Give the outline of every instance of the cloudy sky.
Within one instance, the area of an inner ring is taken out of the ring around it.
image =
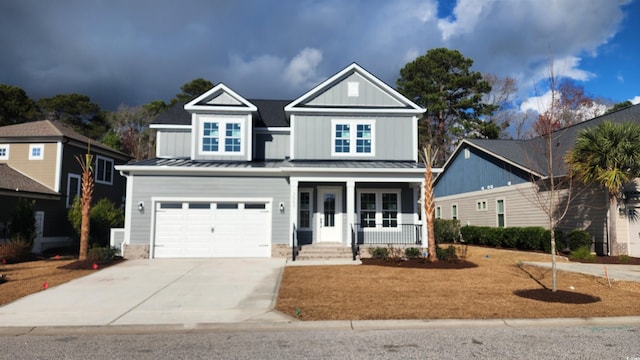
[[[640,23],[631,19],[640,17],[640,0],[353,0],[273,0],[234,1],[230,0],[1,0],[0,5],[0,83],[21,87],[34,99],[66,93],[84,93],[107,110],[113,110],[120,104],[136,106],[158,99],[168,101],[178,92],[181,85],[198,77],[224,83],[246,98],[294,99],[351,63],[356,62],[395,88],[400,68],[430,48],[443,47],[459,50],[474,61],[473,70],[517,78],[523,103],[544,91],[540,81],[548,77],[548,63],[553,58],[555,72],[582,82],[589,94],[618,102],[629,100],[640,103],[640,47],[637,43]]]

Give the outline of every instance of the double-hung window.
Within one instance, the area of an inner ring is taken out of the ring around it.
[[[397,228],[399,223],[399,218],[398,214],[399,206],[399,192],[392,191],[370,190],[364,190],[359,193],[358,200],[358,208],[360,227],[365,228]]]
[[[202,121],[200,129],[200,153],[205,154],[242,154],[242,148],[244,139],[243,132],[244,122],[227,119],[206,119]]]
[[[298,228],[301,230],[309,230],[311,227],[312,200],[311,194],[312,194],[311,190],[305,189],[301,189],[299,193],[299,205],[298,210],[299,214],[298,221]]]
[[[96,156],[95,175],[95,182],[105,184],[113,184],[113,170],[114,164],[113,160],[105,157],[99,156]]]
[[[334,119],[332,122],[332,148],[331,152],[332,156],[375,156],[375,120],[340,120]]]
[[[28,159],[31,160],[43,160],[44,158],[44,144],[30,144],[29,147],[29,155]]]

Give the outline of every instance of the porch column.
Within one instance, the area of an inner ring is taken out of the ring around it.
[[[422,245],[423,249],[423,253],[427,252],[428,242],[432,240],[427,238],[427,221],[425,207],[425,184],[424,179],[420,185],[420,194],[419,198],[420,210],[422,222],[422,237],[423,241]]]
[[[351,234],[354,222],[355,210],[355,181],[346,181],[346,204],[347,218],[346,216],[347,222],[347,236],[344,238],[347,239],[346,243],[351,245]]]
[[[293,234],[293,225],[296,229],[298,228],[297,215],[298,193],[298,189],[299,183],[297,179],[290,178],[290,195],[289,214],[290,218],[289,229],[289,239],[288,244],[291,245]]]

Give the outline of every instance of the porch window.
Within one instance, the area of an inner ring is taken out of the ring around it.
[[[360,226],[363,228],[373,228],[377,227],[388,228],[397,228],[399,221],[398,215],[399,203],[399,192],[377,191],[367,191],[365,192],[360,192],[358,197],[359,203],[358,207],[359,211]]]
[[[299,192],[299,203],[298,210],[299,208],[298,223],[299,229],[303,229],[307,230],[310,229],[311,221],[311,208],[312,210],[311,201],[311,191],[307,190],[304,190]]]
[[[360,219],[361,227],[375,227],[376,205],[376,193],[360,193]]]
[[[331,152],[332,156],[371,156],[375,155],[374,140],[374,134],[375,122],[372,120],[332,120],[332,148]]]

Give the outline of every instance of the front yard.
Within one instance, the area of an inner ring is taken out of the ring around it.
[[[546,298],[555,302],[534,300],[544,287],[551,288],[551,270],[519,265],[519,261],[549,261],[550,255],[474,247],[469,247],[467,260],[479,266],[461,269],[428,269],[363,265],[357,266],[329,266],[285,267],[276,309],[295,318],[303,320],[362,320],[385,319],[466,319],[585,317],[640,316],[640,283],[634,282],[611,281],[611,289],[606,279],[573,273],[558,272],[558,295]]]

